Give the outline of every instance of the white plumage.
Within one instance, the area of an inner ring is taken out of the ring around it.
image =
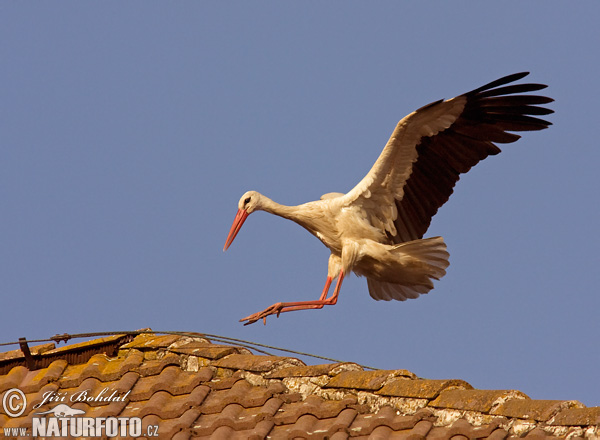
[[[489,155],[499,154],[500,150],[494,143],[508,143],[516,141],[520,136],[510,132],[546,129],[551,123],[530,115],[548,115],[553,111],[540,105],[554,101],[549,97],[521,94],[546,88],[541,84],[507,84],[525,77],[529,73],[519,73],[507,76],[450,100],[441,100],[427,105],[400,120],[386,145],[368,174],[349,193],[326,193],[319,200],[296,206],[280,205],[254,190],[245,193],[239,201],[237,214],[226,241],[224,251],[229,247],[249,214],[259,209],[294,221],[317,237],[331,251],[325,288],[318,300],[279,303],[241,320],[249,324],[271,315],[294,310],[313,309],[336,303],[343,278],[351,271],[366,277],[370,295],[377,300],[405,300],[429,292],[433,287],[433,281],[445,276],[449,256],[442,237],[422,238],[438,208],[447,201],[460,174],[465,172]],[[338,278],[333,294],[327,297],[331,282]]]

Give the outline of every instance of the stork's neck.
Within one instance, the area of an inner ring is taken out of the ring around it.
[[[307,229],[313,234],[320,229],[318,223],[318,219],[322,216],[316,215],[314,202],[311,202],[295,206],[288,206],[277,203],[267,197],[262,196],[261,199],[260,209],[270,213],[293,221]]]
[[[324,204],[320,201],[309,202],[301,205],[293,206],[288,206],[279,204],[262,195],[260,209],[270,213],[293,221],[304,228],[319,239],[330,249],[341,249],[339,242],[339,234],[331,216],[325,208]]]
[[[299,207],[297,206],[288,206],[277,203],[265,196],[261,194],[260,209],[264,211],[284,218],[292,220],[297,222]]]

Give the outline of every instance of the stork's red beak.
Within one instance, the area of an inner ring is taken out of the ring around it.
[[[229,248],[242,226],[244,222],[248,216],[248,212],[242,209],[238,209],[238,211],[232,225],[227,238],[224,246],[223,251],[225,251]]]

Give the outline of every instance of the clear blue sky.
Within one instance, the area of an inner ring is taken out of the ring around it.
[[[518,389],[537,399],[577,399],[589,406],[600,405],[598,370],[600,364],[599,175],[600,150],[597,139],[600,66],[599,2],[515,2],[83,2],[1,2],[0,7],[0,247],[1,341],[47,337],[57,333],[140,329],[199,331],[250,340],[388,369],[405,368],[425,378],[459,378],[484,389]],[[427,103],[459,94],[507,74],[531,70],[530,81],[550,84],[546,93],[555,99],[551,129],[526,135],[463,176],[450,200],[435,217],[427,236],[444,235],[452,259],[447,275],[429,295],[408,302],[374,302],[368,295],[365,279],[347,278],[337,305],[318,311],[290,313],[244,328],[237,320],[277,301],[317,299],[326,278],[328,250],[298,225],[263,213],[252,214],[227,254],[221,251],[243,191],[255,189],[286,205],[315,200],[323,193],[350,190],[371,167],[400,117]]]

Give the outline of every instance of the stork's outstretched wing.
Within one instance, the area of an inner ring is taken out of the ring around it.
[[[554,111],[537,105],[553,102],[549,97],[520,94],[545,89],[547,85],[537,84],[504,85],[526,77],[528,72],[506,76],[453,99],[434,102],[408,115],[400,121],[373,167],[360,183],[339,201],[345,205],[353,205],[362,208],[364,216],[372,225],[386,232],[391,243],[398,243],[421,238],[428,228],[432,217],[448,199],[459,176],[488,156],[498,154],[501,150],[493,143],[512,143],[521,137],[509,132],[539,130],[549,127],[551,123],[530,115],[547,115]]]

